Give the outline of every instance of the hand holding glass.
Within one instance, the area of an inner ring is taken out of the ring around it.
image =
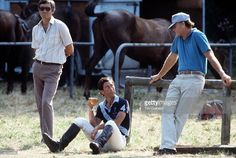
[[[99,101],[98,98],[92,97],[91,96],[88,100],[89,104],[92,106],[96,106],[97,105]]]

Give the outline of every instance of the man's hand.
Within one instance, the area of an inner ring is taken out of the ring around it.
[[[88,109],[89,107],[92,111],[94,105],[92,104],[90,100],[88,100],[87,103]]]
[[[221,77],[222,80],[224,85],[228,87],[229,86],[230,86],[232,81],[230,76],[226,74],[223,74]]]
[[[64,51],[66,56],[67,57],[73,55],[74,51],[74,47],[73,44],[70,44],[66,46]]]
[[[156,81],[163,79],[162,78],[159,74],[155,74],[157,75],[154,75],[150,77],[152,79],[148,82],[151,84]]]
[[[97,129],[98,126],[96,126],[92,132],[90,137],[91,137],[92,140],[95,140],[96,135],[98,131],[98,127]]]

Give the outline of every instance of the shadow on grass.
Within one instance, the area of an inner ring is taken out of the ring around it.
[[[1,148],[0,151],[0,155],[17,155],[18,153],[19,152],[11,148]]]

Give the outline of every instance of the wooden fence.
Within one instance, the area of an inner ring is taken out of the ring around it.
[[[223,115],[222,119],[221,136],[221,145],[228,145],[230,141],[230,134],[231,116],[231,108],[230,101],[231,93],[231,89],[235,90],[236,88],[236,80],[233,80],[231,87],[224,87],[221,80],[211,79],[206,79],[205,86],[204,88],[207,89],[223,89],[224,96],[223,105]],[[133,104],[134,86],[150,86],[149,82],[150,80],[150,78],[144,77],[138,77],[130,76],[126,76],[124,98],[127,99],[130,105],[131,113],[131,117],[132,115]],[[169,84],[170,84],[171,80],[160,80],[150,85],[152,86],[166,88],[168,88]],[[132,118],[131,121],[132,123]]]

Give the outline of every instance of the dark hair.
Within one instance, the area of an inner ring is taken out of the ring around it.
[[[38,4],[38,8],[39,8],[41,4],[50,4],[51,6],[52,11],[55,11],[56,9],[54,0],[40,0]]]
[[[112,78],[108,77],[103,77],[99,80],[97,85],[99,90],[103,90],[103,87],[104,83],[111,81],[114,85],[114,82]]]
[[[184,22],[186,27],[191,28],[196,24],[190,20]]]

